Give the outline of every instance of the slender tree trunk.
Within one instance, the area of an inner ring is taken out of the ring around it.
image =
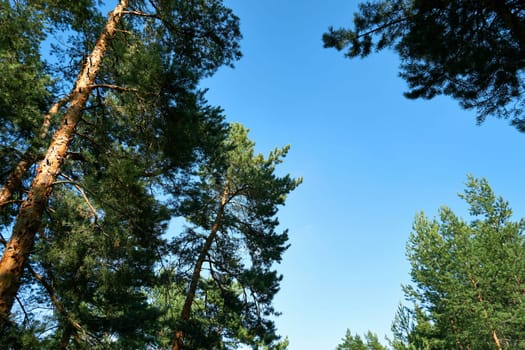
[[[37,161],[39,155],[34,154],[36,147],[35,143],[37,144],[44,140],[48,133],[52,117],[57,114],[60,108],[69,100],[69,96],[58,101],[50,108],[48,113],[44,116],[42,125],[38,137],[38,141],[34,142],[32,146],[28,149],[14,168],[0,191],[0,209],[4,207],[8,203],[13,193],[20,190],[23,177],[31,166]]]
[[[34,155],[25,154],[22,158],[14,168],[4,185],[0,191],[0,208],[2,208],[6,205],[10,203],[10,201],[12,194],[20,189],[23,177],[32,164],[35,162]]]
[[[202,267],[205,261],[207,255],[219,230],[226,205],[229,199],[229,187],[227,183],[221,196],[220,206],[210,232],[200,253],[194,268],[186,297],[180,316],[181,320],[188,321],[191,315],[191,308],[193,303],[200,278]],[[183,345],[184,337],[184,332],[181,330],[176,330],[172,346],[172,350],[181,350]]]
[[[77,124],[85,107],[107,48],[108,42],[114,35],[122,15],[128,4],[129,0],[120,0],[120,2],[110,14],[103,31],[80,73],[70,97],[70,103],[58,129],[54,134],[43,160],[39,163],[35,178],[32,183],[27,197],[21,205],[11,237],[5,248],[4,253],[0,261],[0,331],[3,331],[8,320],[9,314],[19,288],[20,278],[33,246],[35,235],[41,226],[43,213],[51,194],[53,185],[60,172],[61,167],[67,154],[68,147],[74,137]]]
[[[492,337],[495,343],[498,350],[502,350],[501,342],[500,341],[495,330],[493,330],[492,333]]]

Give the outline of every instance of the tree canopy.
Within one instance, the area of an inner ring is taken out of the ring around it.
[[[239,20],[220,0],[125,0],[117,1],[106,17],[102,1],[4,1],[0,2],[0,154],[2,259],[0,263],[0,336],[7,348],[94,349],[116,349],[162,347],[162,339],[173,339],[185,317],[171,317],[172,306],[188,298],[187,281],[179,270],[177,280],[170,280],[170,299],[162,303],[156,298],[166,286],[168,259],[173,259],[183,266],[196,267],[165,237],[171,218],[185,218],[203,234],[211,229],[208,219],[216,215],[210,179],[230,179],[226,187],[235,190],[249,210],[237,205],[228,209],[210,250],[205,253],[207,262],[213,261],[218,265],[198,279],[195,301],[213,306],[206,310],[210,325],[224,316],[239,324],[229,332],[215,332],[217,348],[224,348],[227,339],[256,346],[284,348],[267,317],[274,314],[271,303],[281,277],[272,267],[287,247],[287,234],[277,232],[277,209],[299,182],[288,176],[276,177],[273,171],[287,150],[277,150],[266,159],[249,153],[252,146],[241,126],[229,126],[220,108],[209,104],[198,86],[202,78],[210,76],[222,65],[232,65],[241,56]],[[249,265],[225,236],[234,226],[247,231],[244,245],[253,263]],[[194,252],[200,251],[191,234],[181,233],[177,244],[196,244]],[[247,148],[234,167],[232,153]],[[242,229],[240,218],[251,223]],[[236,132],[240,140],[231,141]],[[188,331],[188,339],[197,337]],[[202,300],[204,290],[208,299]]]
[[[518,348],[522,346],[523,332],[520,330],[525,321],[523,314],[525,263],[525,243],[523,235],[525,220],[514,221],[511,219],[512,211],[506,201],[495,195],[485,179],[470,178],[465,193],[460,196],[470,205],[469,213],[474,217],[470,223],[458,218],[450,209],[443,207],[440,211],[439,220],[430,220],[422,214],[418,215],[414,224],[414,232],[409,239],[408,248],[408,256],[412,266],[411,276],[414,282],[414,288],[408,288],[408,292],[426,312],[432,324],[444,338],[445,344],[450,347],[456,344],[473,348]]]
[[[388,343],[393,350],[494,349],[523,349],[525,314],[524,306],[525,270],[525,219],[513,219],[513,214],[508,202],[494,193],[486,179],[469,176],[464,193],[458,195],[469,205],[468,218],[458,217],[448,206],[441,207],[437,218],[429,218],[423,213],[417,213],[407,245],[407,256],[411,266],[411,283],[402,287],[409,305],[400,305],[392,324],[393,339]],[[370,349],[370,332],[366,337],[367,343],[358,335],[352,335],[349,330],[337,349]]]
[[[273,322],[269,317],[276,314],[271,303],[277,292],[282,278],[272,267],[281,261],[283,252],[288,248],[288,231],[276,232],[279,222],[276,215],[279,206],[284,204],[287,195],[301,183],[301,179],[294,179],[287,175],[282,177],[275,175],[275,167],[282,162],[289,148],[275,149],[266,157],[254,152],[255,143],[248,138],[248,131],[241,124],[231,124],[229,133],[222,145],[223,152],[218,162],[203,164],[198,171],[198,180],[188,189],[179,206],[180,214],[187,219],[188,227],[171,242],[175,284],[187,285],[187,293],[180,312],[180,335],[177,340],[177,349],[192,343],[191,348],[214,348],[213,342],[206,344],[205,339],[221,333],[254,346],[258,343],[269,346],[278,338]]]
[[[387,350],[379,341],[377,335],[369,331],[364,337],[364,341],[361,336],[357,334],[353,335],[351,331],[348,329],[341,343],[337,345],[336,350]]]
[[[397,52],[401,60],[400,75],[408,84],[409,91],[404,94],[409,98],[419,98],[430,99],[438,95],[448,95],[459,101],[462,107],[476,110],[478,122],[482,122],[489,115],[508,119],[521,131],[525,131],[523,72],[525,65],[525,6],[522,1],[511,0],[453,1],[437,1],[386,0],[360,3],[358,12],[354,14],[353,29],[331,28],[323,36],[324,46],[344,50],[347,57],[368,56],[371,52],[391,48]]]

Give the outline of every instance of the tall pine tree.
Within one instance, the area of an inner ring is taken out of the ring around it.
[[[186,219],[189,227],[172,241],[172,252],[174,256],[176,284],[187,285],[185,296],[179,301],[173,345],[174,350],[181,349],[185,346],[202,349],[217,348],[230,348],[225,341],[229,339],[233,344],[240,342],[249,345],[271,345],[278,339],[273,323],[269,317],[275,314],[272,304],[273,297],[279,289],[281,278],[274,269],[274,264],[280,262],[288,244],[287,231],[278,232],[279,221],[276,216],[279,206],[284,205],[287,195],[301,183],[301,179],[293,179],[289,175],[281,176],[275,175],[276,167],[286,155],[289,147],[274,150],[266,157],[253,151],[255,145],[248,137],[248,130],[239,124],[232,124],[227,138],[222,144],[219,157],[201,166],[196,175],[198,180],[188,188],[178,210]]]
[[[158,194],[177,194],[176,190],[185,180],[185,171],[208,157],[227,134],[221,109],[208,106],[197,86],[200,79],[211,74],[221,65],[230,64],[240,56],[238,42],[240,36],[237,17],[219,1],[200,0],[186,1],[119,1],[105,19],[96,3],[89,0],[73,2],[39,0],[29,2],[0,1],[0,64],[6,73],[0,79],[0,146],[2,187],[0,201],[5,246],[0,264],[0,326],[4,335],[18,326],[28,326],[16,316],[34,317],[23,307],[25,301],[54,307],[55,314],[47,316],[59,326],[53,334],[45,332],[56,346],[66,347],[70,340],[95,348],[106,343],[119,348],[137,345],[155,332],[152,322],[156,312],[148,303],[147,295],[164,242],[161,236],[171,215],[168,205],[160,202]],[[46,36],[64,38],[48,49],[57,61],[44,61],[40,55]],[[35,299],[32,293],[18,294],[21,308],[10,314],[19,289],[39,291]]]

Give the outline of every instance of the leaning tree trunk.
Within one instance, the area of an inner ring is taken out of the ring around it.
[[[38,157],[34,152],[36,148],[35,144],[40,144],[44,140],[48,133],[49,128],[51,124],[51,119],[69,99],[69,95],[56,103],[50,108],[48,113],[44,116],[42,126],[41,126],[37,141],[33,143],[14,167],[0,191],[0,210],[5,206],[10,203],[10,200],[13,193],[20,190],[23,178],[30,167],[36,162]]]
[[[220,227],[227,202],[229,201],[229,191],[227,183],[221,197],[220,206],[210,232],[202,248],[194,268],[189,286],[180,316],[182,321],[189,321],[191,314],[191,308],[194,301],[196,292],[200,278],[202,267]],[[181,330],[176,330],[172,346],[172,350],[181,350],[183,347],[185,333]]]
[[[62,119],[61,124],[54,134],[49,147],[43,159],[39,164],[27,197],[21,205],[11,237],[5,248],[4,253],[0,261],[0,332],[4,330],[6,324],[20,284],[20,279],[34,243],[34,238],[42,223],[42,217],[54,184],[65,159],[69,145],[74,137],[77,124],[85,107],[107,48],[108,42],[114,36],[119,22],[130,0],[121,0],[110,14],[104,29],[81,71],[70,96],[68,108]]]

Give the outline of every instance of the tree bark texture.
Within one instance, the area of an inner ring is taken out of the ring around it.
[[[191,309],[199,282],[203,265],[221,225],[222,219],[225,209],[225,207],[229,200],[229,186],[226,185],[220,199],[220,206],[210,232],[201,250],[193,271],[192,276],[180,316],[181,320],[188,321],[191,315]],[[172,350],[179,350],[183,349],[184,336],[184,332],[180,330],[176,330]]]
[[[35,143],[25,153],[11,172],[0,191],[0,210],[6,205],[10,203],[10,200],[13,193],[20,190],[23,178],[28,170],[38,159],[38,155],[34,153],[35,149]],[[69,100],[69,95],[57,102],[51,107],[46,115],[44,115],[43,122],[39,132],[39,138],[36,144],[42,141],[46,138],[50,126],[52,117],[57,114],[60,108]]]
[[[44,211],[56,180],[65,159],[69,145],[74,137],[77,124],[80,119],[89,97],[103,58],[106,52],[108,42],[114,36],[119,22],[128,4],[129,0],[121,0],[111,13],[105,26],[91,53],[83,66],[70,96],[69,105],[62,119],[59,127],[54,134],[43,160],[39,164],[28,194],[20,207],[10,240],[7,244],[0,262],[0,332],[4,330],[9,317],[10,311],[19,288],[20,278],[33,246],[36,233],[40,228]]]
[[[34,162],[33,156],[29,155],[24,155],[24,157],[19,161],[10,174],[7,179],[5,183],[0,191],[0,208],[2,208],[6,205],[10,203],[10,200],[13,193],[17,191],[21,188],[22,180],[24,175]]]

